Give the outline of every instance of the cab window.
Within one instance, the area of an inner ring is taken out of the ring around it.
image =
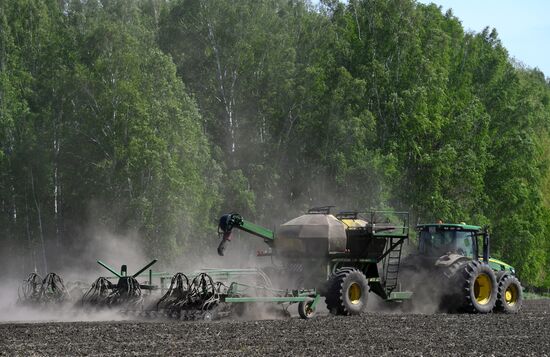
[[[455,253],[467,256],[473,256],[473,245],[472,243],[473,239],[472,232],[458,231],[453,231],[449,230],[445,231],[432,229],[421,231],[420,235],[419,250],[425,254],[434,256],[441,255],[448,253]]]
[[[474,255],[472,241],[473,243],[473,239],[472,232],[457,231],[456,234],[456,252],[459,254],[466,256],[473,257]]]

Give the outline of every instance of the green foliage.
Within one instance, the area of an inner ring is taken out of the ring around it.
[[[54,260],[47,246],[81,247],[90,226],[103,225],[119,233],[136,232],[152,255],[172,258],[195,247],[207,248],[219,214],[236,211],[271,227],[313,206],[333,204],[345,209],[391,208],[412,211],[413,222],[441,220],[492,226],[493,253],[516,267],[525,285],[550,286],[550,179],[549,152],[550,87],[543,73],[512,62],[494,30],[486,29],[479,33],[466,32],[451,11],[443,14],[438,6],[419,4],[411,0],[382,0],[322,1],[315,6],[305,1],[122,0],[102,1],[13,0],[0,3],[0,241],[6,252],[21,250],[44,263]]]
[[[21,73],[28,74],[27,90],[21,93],[20,106],[2,101],[9,110],[2,110],[2,129],[7,137],[13,135],[12,145],[1,151],[10,155],[9,167],[2,180],[3,217],[15,217],[4,226],[33,248],[40,239],[47,241],[42,246],[45,258],[56,258],[48,252],[48,240],[60,245],[82,249],[91,226],[103,225],[120,234],[137,232],[151,256],[174,258],[189,242],[190,238],[205,237],[214,226],[206,217],[212,216],[212,207],[217,207],[219,183],[221,176],[218,164],[212,159],[207,141],[201,129],[201,119],[195,103],[187,93],[172,61],[156,45],[156,34],[149,19],[134,1],[67,3],[63,9],[55,2],[35,1],[11,2],[6,39],[10,39],[8,29],[22,42],[13,45],[9,58],[20,58]],[[18,15],[30,12],[40,21],[29,21]],[[16,81],[26,77],[8,73],[7,80]],[[24,112],[24,103],[29,103],[27,113],[14,117],[14,111]]]

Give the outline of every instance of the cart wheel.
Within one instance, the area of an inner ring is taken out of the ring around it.
[[[314,300],[314,299],[309,298],[309,299],[300,302],[298,306],[298,310],[299,314],[302,319],[309,319],[313,317],[314,317],[316,312],[314,308],[312,310],[311,305],[313,304]]]
[[[212,309],[205,312],[202,316],[203,321],[213,321],[217,319],[218,317],[218,310],[216,307]]]

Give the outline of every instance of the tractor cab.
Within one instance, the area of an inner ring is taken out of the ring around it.
[[[450,253],[470,257],[479,257],[482,252],[484,260],[487,260],[488,256],[489,241],[487,231],[478,226],[462,224],[452,224],[436,223],[434,224],[423,224],[416,227],[418,233],[419,245],[419,254],[428,257],[432,257],[436,258]],[[482,251],[480,252],[478,247],[482,247]],[[481,243],[479,238],[482,238]]]

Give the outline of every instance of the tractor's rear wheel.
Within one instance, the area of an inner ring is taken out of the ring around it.
[[[474,313],[488,313],[492,311],[495,305],[497,298],[497,284],[495,274],[489,266],[476,260],[472,260],[464,265],[461,276],[462,280],[462,284],[463,304],[462,309],[467,312]]]
[[[523,301],[523,294],[521,285],[518,279],[513,275],[506,275],[502,277],[502,278],[498,286],[497,297],[495,311],[507,313],[517,313],[521,308]]]
[[[368,282],[364,274],[360,271],[354,268],[345,267],[338,270],[329,278],[326,299],[327,309],[333,314],[338,315],[357,315],[363,312],[366,308],[368,297]]]

